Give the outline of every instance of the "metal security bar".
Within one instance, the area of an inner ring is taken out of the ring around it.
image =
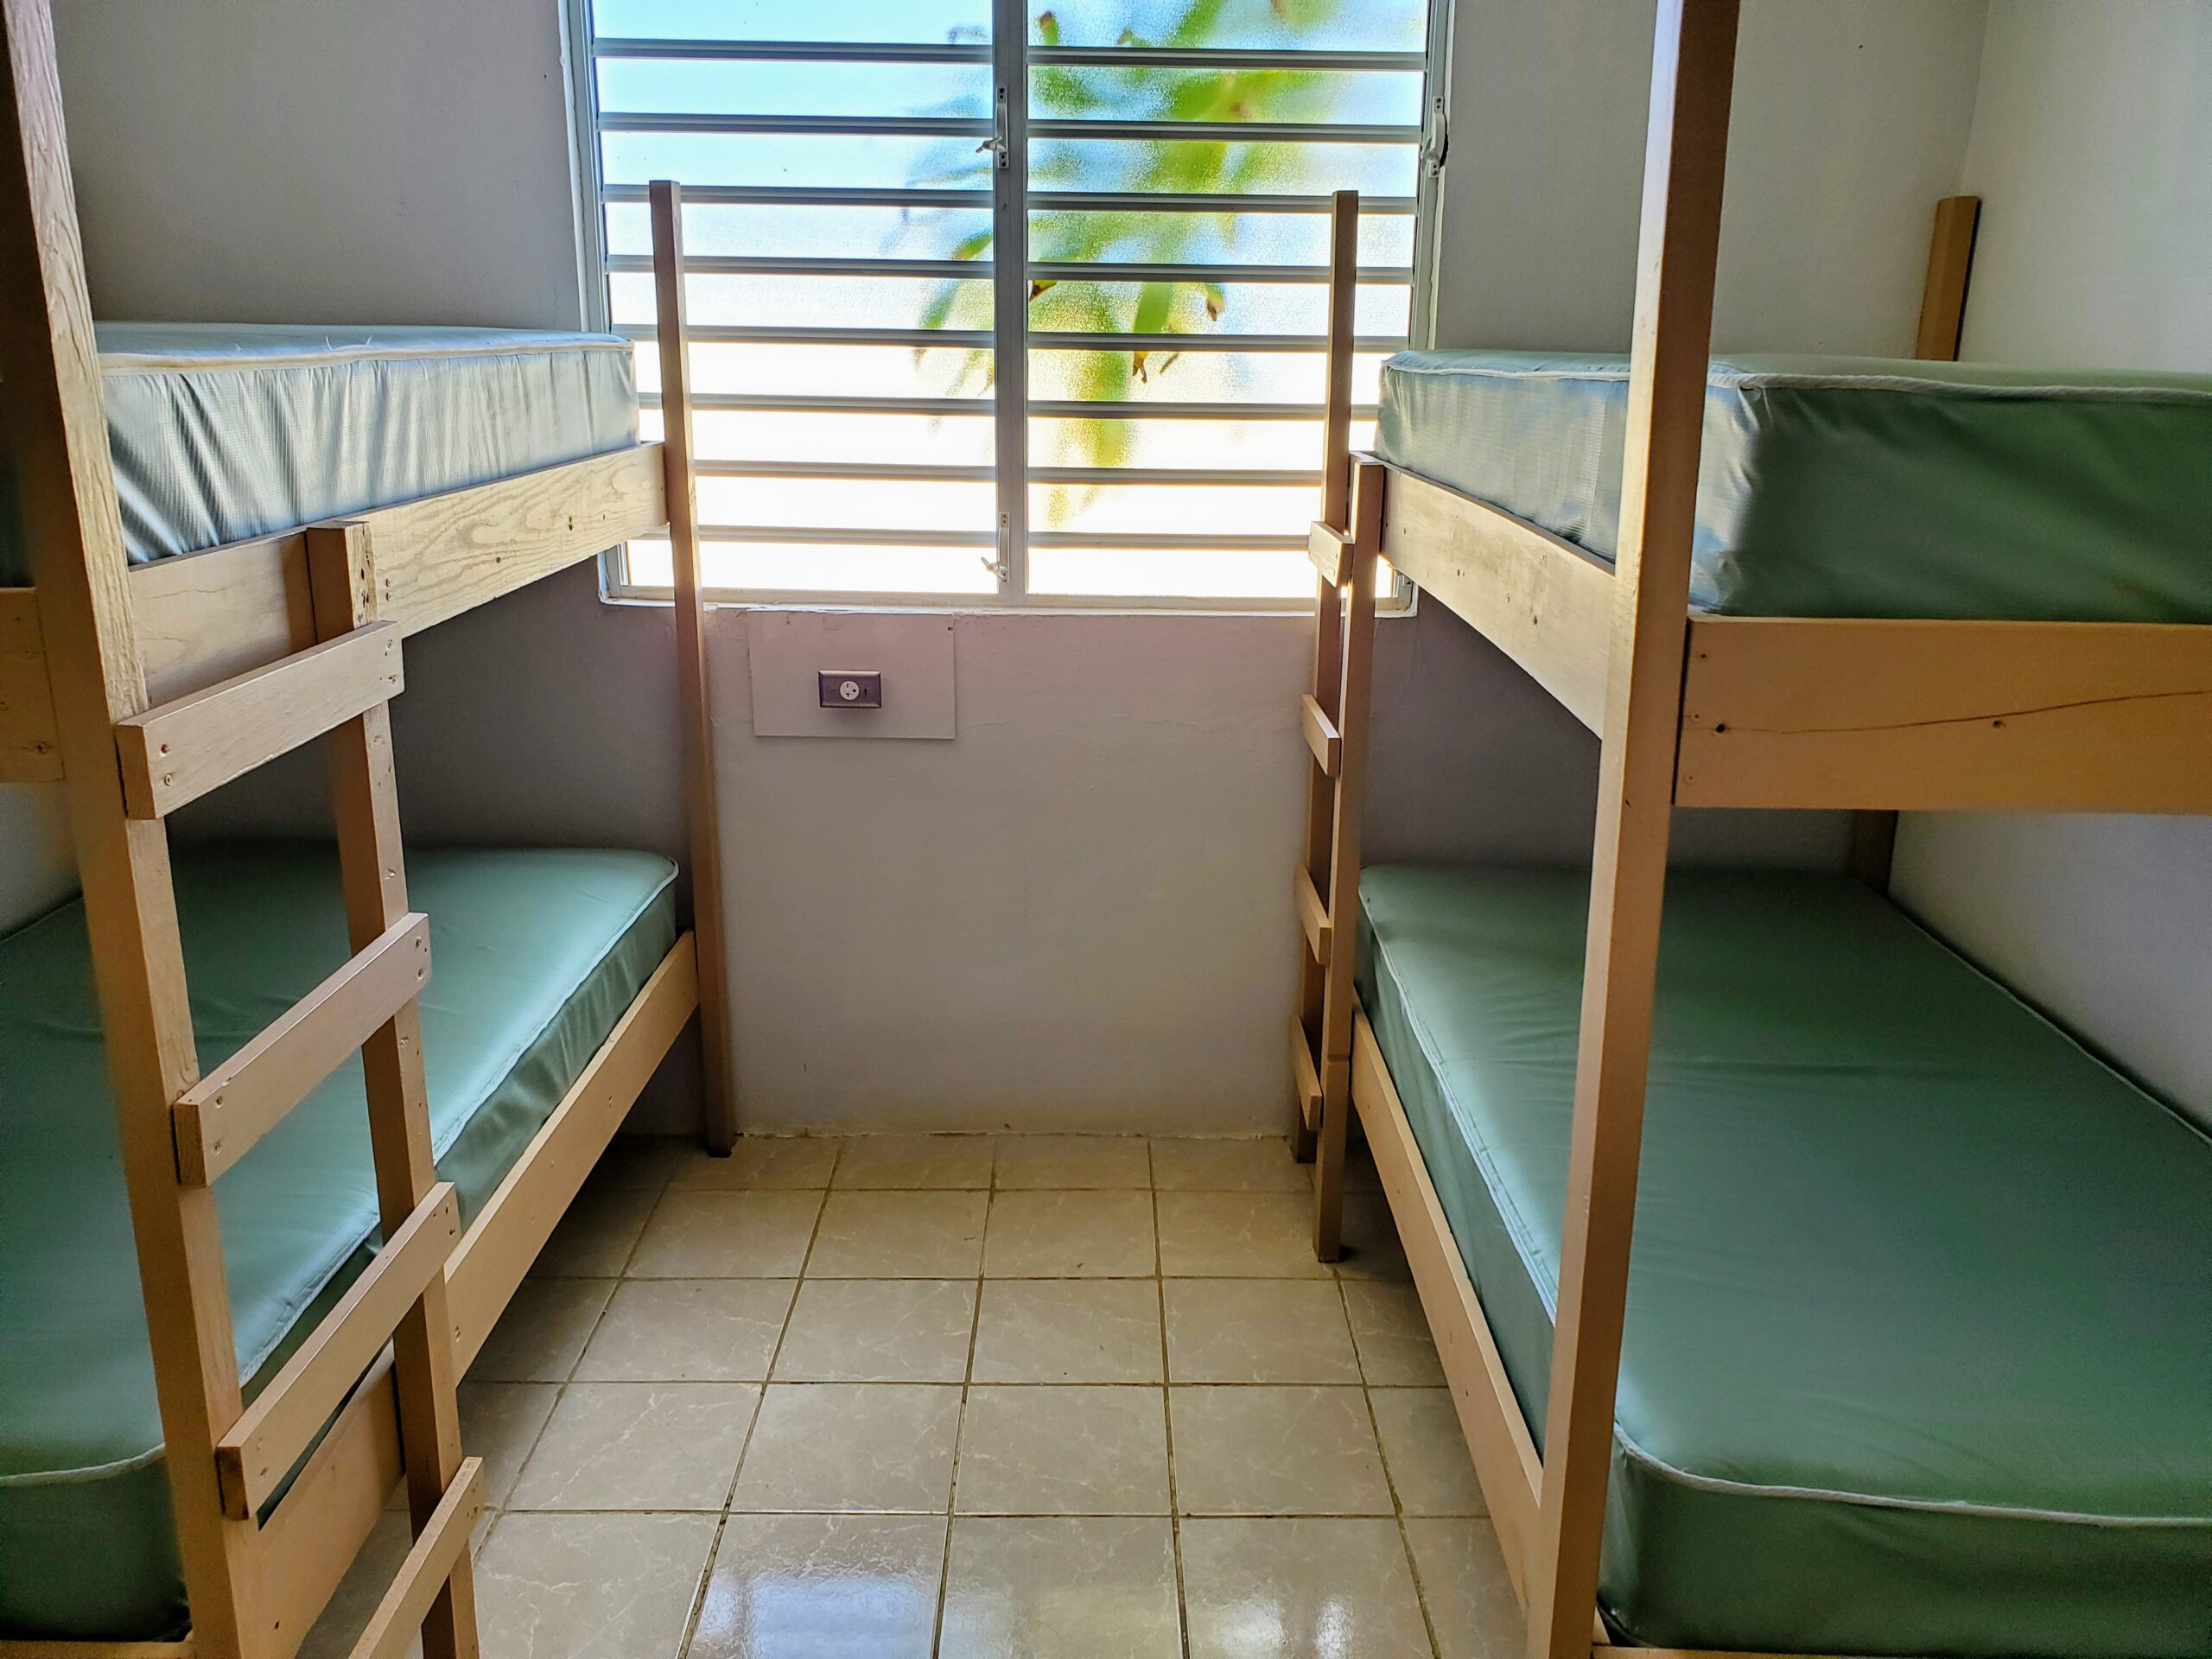
[[[1428,200],[1442,135],[1434,111],[1436,20],[1406,39],[1395,8],[1372,29],[1353,18],[1331,39],[1144,44],[1150,13],[1177,14],[1173,0],[1128,0],[1132,23],[1109,38],[1060,41],[1053,15],[1017,0],[991,0],[991,37],[910,42],[602,35],[587,0],[575,60],[589,125],[580,147],[598,205],[592,239],[607,326],[644,345],[655,333],[637,297],[652,267],[639,233],[650,176],[684,182],[694,391],[709,582],[732,600],[983,605],[1310,605],[1303,552],[1320,427],[1325,217],[1342,167],[1367,186],[1359,358],[1371,392],[1373,363],[1419,332],[1425,302]],[[1279,559],[1294,578],[1280,594],[1196,583],[1192,594],[1061,591],[1041,559],[1139,557],[1174,586],[1174,561]],[[1163,188],[1141,160],[1180,144],[1226,147],[1217,188]],[[614,586],[640,597],[665,590],[649,546],[617,563]],[[1208,111],[1158,89],[1200,84],[1211,73],[1251,95]],[[1070,227],[1099,227],[1096,249],[1070,245]],[[837,0],[822,0],[824,36],[841,32]],[[865,588],[824,560],[878,573]],[[1278,493],[1298,522],[1274,525]]]

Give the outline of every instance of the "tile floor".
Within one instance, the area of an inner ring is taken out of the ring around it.
[[[1331,1269],[1311,1256],[1307,1177],[1281,1142],[1090,1137],[883,1137],[747,1141],[724,1160],[675,1141],[619,1141],[547,1249],[461,1389],[465,1441],[486,1459],[490,1510],[476,1537],[485,1659],[1500,1659],[1520,1651],[1521,1621],[1402,1258],[1372,1176],[1354,1166],[1344,1261]],[[391,1513],[302,1651],[310,1659],[344,1653],[407,1545],[404,1518]]]

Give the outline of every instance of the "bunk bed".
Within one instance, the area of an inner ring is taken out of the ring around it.
[[[1946,362],[1711,361],[1709,329],[1738,7],[1732,0],[1662,0],[1656,30],[1633,348],[1627,360],[1499,355],[1402,358],[1387,374],[1376,456],[1348,453],[1355,196],[1340,196],[1335,237],[1314,690],[1300,713],[1313,760],[1306,857],[1294,879],[1306,948],[1291,1048],[1299,1151],[1315,1160],[1317,1254],[1339,1254],[1344,1142],[1357,1113],[1412,1268],[1538,1659],[1612,1652],[2203,1656],[2212,1637],[2212,1141],[1920,930],[1886,899],[1888,833],[1897,809],[2212,812],[2212,582],[2204,562],[2212,382],[2171,377],[2015,378]],[[1484,634],[1601,740],[1595,856],[1588,871],[1360,868],[1378,556]],[[1675,804],[1850,809],[1860,815],[1852,876],[1666,869]],[[1955,358],[1973,204],[1940,209],[1920,351]]]
[[[601,337],[448,330],[95,329],[90,313],[46,0],[4,0],[9,149],[0,173],[0,397],[7,428],[9,535],[0,541],[0,783],[59,781],[71,819],[83,896],[0,944],[0,1659],[289,1659],[404,1478],[416,1541],[357,1646],[361,1659],[398,1659],[420,1630],[427,1659],[477,1652],[469,1544],[481,1468],[461,1446],[454,1388],[652,1071],[696,1011],[705,1038],[709,1144],[728,1150],[732,1118],[683,311],[680,193],[652,192],[666,439],[639,444],[626,347]],[[666,859],[613,851],[402,852],[390,728],[406,637],[665,525],[672,544],[695,923],[678,931]],[[336,847],[169,845],[168,815],[284,752],[320,741],[333,765]]]

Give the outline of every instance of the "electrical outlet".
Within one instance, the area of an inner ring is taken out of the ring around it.
[[[882,676],[880,671],[818,671],[818,705],[825,709],[871,710],[882,709]]]

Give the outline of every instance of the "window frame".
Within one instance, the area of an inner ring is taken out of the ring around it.
[[[993,38],[989,46],[797,43],[779,54],[769,42],[746,42],[735,56],[897,63],[988,63],[1004,114],[992,125],[1003,147],[992,188],[994,326],[987,336],[994,354],[992,481],[1000,522],[998,532],[839,531],[823,541],[970,546],[998,577],[995,594],[710,588],[707,601],[716,607],[836,610],[939,614],[964,613],[1284,614],[1311,611],[1312,596],[1148,594],[1039,595],[1028,591],[1028,552],[1034,546],[1186,545],[1199,538],[1167,533],[1032,531],[1027,524],[1030,486],[1092,469],[1030,467],[1027,453],[1030,420],[1112,406],[1029,399],[1027,354],[1037,339],[1028,331],[1028,212],[1060,194],[1027,188],[1028,76],[1039,63],[1165,62],[1160,50],[1033,47],[1027,39],[1029,0],[991,0]],[[1410,217],[1414,229],[1408,305],[1408,344],[1419,348],[1433,341],[1442,176],[1449,124],[1452,0],[1427,0],[1427,48],[1422,53],[1283,52],[1297,67],[1320,67],[1319,61],[1422,70],[1424,118],[1416,129],[1363,129],[1370,142],[1416,142],[1416,193],[1363,209]],[[585,327],[596,331],[650,335],[650,330],[616,328],[611,319],[609,276],[641,264],[607,251],[605,213],[609,204],[644,200],[645,186],[608,188],[603,175],[597,65],[601,57],[650,55],[640,52],[602,52],[594,35],[590,0],[562,0],[570,105],[569,132],[578,235],[578,272]],[[626,544],[609,550],[600,561],[601,600],[612,604],[671,604],[671,588],[633,579]],[[799,203],[813,197],[867,196],[871,193],[766,187],[755,190],[693,187],[685,200]],[[1377,614],[1412,614],[1415,592],[1403,577],[1392,572],[1389,588],[1378,596]],[[1122,137],[1174,137],[1191,124],[1161,121],[1112,123]],[[1204,67],[1209,54],[1245,64],[1270,56],[1266,51],[1201,48],[1175,55]],[[1255,348],[1252,336],[1221,336],[1244,350],[1302,350],[1306,336],[1286,336]],[[1272,211],[1326,213],[1328,197],[1283,197]],[[1173,271],[1246,276],[1270,267],[1193,264]],[[731,463],[744,473],[794,476],[800,463]],[[1246,404],[1178,404],[1179,414],[1243,415]],[[1122,276],[1125,267],[1052,267],[1053,276]],[[1156,482],[1158,469],[1111,468],[1116,482]],[[1084,206],[1137,205],[1139,198],[1080,192]],[[1284,537],[1205,537],[1207,544],[1230,546],[1241,539],[1289,547]],[[913,468],[912,476],[970,477],[973,467]],[[806,532],[782,529],[761,536],[779,542],[804,541]],[[1268,476],[1224,468],[1224,483]],[[733,262],[691,257],[686,271]],[[1363,340],[1357,346],[1395,348],[1394,339]],[[976,262],[957,262],[962,275],[982,276]],[[950,205],[981,207],[971,190]],[[1373,419],[1373,406],[1355,406],[1354,419]],[[995,257],[1007,246],[1019,246],[1018,260]],[[1313,139],[1315,129],[1300,124],[1295,136]],[[713,335],[695,324],[693,340]]]

